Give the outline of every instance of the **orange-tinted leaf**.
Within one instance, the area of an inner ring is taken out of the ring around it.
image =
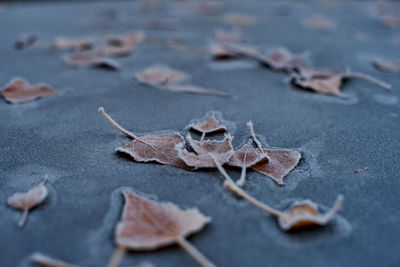
[[[181,159],[189,166],[197,168],[214,168],[215,164],[213,158],[210,154],[214,156],[218,161],[221,164],[228,162],[230,158],[234,153],[232,145],[232,141],[233,137],[229,134],[227,134],[222,141],[215,140],[197,141],[192,139],[190,135],[186,137],[187,140],[194,151],[194,153],[187,150],[182,146],[177,146],[178,154]]]
[[[324,31],[328,31],[332,30],[336,28],[336,23],[333,21],[328,19],[321,15],[314,15],[313,17],[303,20],[302,23],[305,28],[316,29]]]
[[[42,253],[37,252],[32,255],[31,259],[34,264],[45,267],[76,267],[78,266],[74,265],[58,260],[42,254]]]
[[[193,122],[189,124],[188,128],[192,129],[201,133],[202,133],[202,141],[204,138],[205,134],[217,132],[225,132],[227,127],[223,125],[216,119],[214,114],[211,114],[206,120],[197,122]]]
[[[380,59],[375,59],[373,62],[374,67],[375,67],[380,70],[384,71],[393,72],[400,72],[400,61],[392,61]]]
[[[100,52],[93,53],[83,52],[76,52],[76,53],[63,57],[62,60],[68,65],[75,68],[84,67],[93,67],[106,68],[112,70],[117,70],[120,68],[120,64],[114,60],[109,58],[105,57],[104,53]]]
[[[210,218],[205,216],[196,209],[183,210],[171,203],[158,203],[129,191],[124,191],[125,204],[121,220],[116,229],[116,241],[118,245],[126,247],[133,250],[153,250],[158,248],[176,243],[178,238],[183,238],[193,233],[200,231],[206,224],[210,222]]]
[[[305,89],[311,90],[317,93],[332,95],[340,97],[345,97],[345,95],[339,91],[342,84],[342,81],[343,77],[340,73],[339,75],[335,75],[324,77],[313,77],[308,79],[298,78],[294,78],[292,81],[295,85]]]
[[[95,41],[91,38],[81,38],[77,39],[73,38],[57,37],[54,41],[53,46],[55,49],[64,50],[82,50],[91,49],[94,45]]]
[[[340,195],[337,199],[334,205],[331,210],[324,214],[320,214],[316,204],[309,200],[294,203],[287,211],[282,212],[279,217],[279,223],[282,228],[287,231],[295,229],[303,228],[313,226],[318,226],[325,225],[331,220],[341,207],[344,198]]]
[[[56,90],[49,86],[45,84],[32,85],[23,79],[19,78],[13,78],[10,83],[3,88],[2,93],[4,98],[9,102],[14,104],[19,103],[31,101],[38,98],[56,93]]]
[[[219,96],[227,96],[227,94],[223,92],[217,91],[196,86],[188,85],[177,84],[187,78],[186,74],[182,72],[160,67],[151,67],[136,75],[137,80],[142,83],[154,87],[165,90],[176,92],[182,92],[200,94],[205,94]]]
[[[40,183],[26,192],[19,192],[15,194],[8,198],[7,203],[9,206],[15,209],[22,210],[23,214],[18,224],[19,227],[23,227],[25,223],[30,209],[42,203],[46,198],[48,194],[48,190],[45,186],[46,179]]]

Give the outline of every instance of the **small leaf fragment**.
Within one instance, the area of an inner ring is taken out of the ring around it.
[[[400,61],[392,61],[381,59],[375,59],[372,64],[373,64],[374,67],[380,70],[390,72],[400,72]]]
[[[302,201],[294,203],[288,210],[281,213],[278,220],[281,227],[283,229],[286,231],[313,226],[322,226],[327,224],[331,220],[341,207],[343,200],[343,196],[339,195],[334,205],[331,210],[324,214],[320,214],[318,210],[317,205],[313,202],[309,200]]]
[[[32,33],[27,33],[29,34],[25,34],[19,37],[17,41],[15,43],[15,48],[19,50],[25,49],[26,48],[32,45],[38,40],[38,36],[36,34]]]
[[[67,263],[63,261],[58,260],[50,257],[38,252],[37,252],[32,255],[31,259],[34,264],[45,267],[78,267],[78,266]]]
[[[34,100],[38,98],[53,94],[58,92],[48,85],[44,84],[32,85],[28,83],[28,82],[21,78],[13,78],[2,90],[3,97],[9,102],[13,104],[26,102]]]
[[[197,122],[193,122],[188,125],[188,128],[196,131],[201,133],[202,134],[201,141],[203,140],[206,134],[217,132],[226,132],[226,126],[223,125],[216,119],[214,114],[211,114],[206,120]]]
[[[136,45],[144,39],[144,34],[141,32],[131,32],[127,34],[117,35],[112,35],[106,36],[106,39],[108,43],[108,45],[102,48],[100,48],[100,51],[105,54],[104,55],[112,57],[122,57],[127,56],[131,53],[135,46]]]
[[[48,195],[48,191],[44,184],[46,183],[47,179],[45,179],[37,185],[26,192],[19,192],[14,194],[8,198],[7,203],[10,207],[24,211],[18,224],[19,227],[23,227],[27,219],[29,210],[36,206],[40,205],[44,201]]]
[[[354,172],[357,173],[359,173],[367,171],[369,168],[367,167],[364,168],[355,170]]]
[[[54,49],[63,50],[85,50],[90,49],[94,46],[95,40],[91,38],[72,38],[60,37],[56,37],[52,46],[53,46]]]
[[[120,64],[116,61],[112,59],[108,58],[101,52],[92,53],[86,52],[77,52],[68,56],[64,56],[62,59],[66,64],[74,68],[85,67],[89,67],[106,68],[112,70],[117,70],[120,68]]]
[[[228,13],[224,15],[223,14],[222,20],[224,23],[236,26],[249,26],[254,25],[257,21],[255,17],[251,15],[236,13]]]

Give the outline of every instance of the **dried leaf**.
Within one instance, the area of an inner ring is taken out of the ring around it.
[[[261,142],[256,138],[254,130],[252,120],[247,123],[248,127],[254,142],[255,142],[260,153],[265,153],[269,156],[267,161],[262,161],[255,165],[251,166],[252,169],[269,177],[280,185],[284,184],[283,183],[283,178],[292,170],[297,166],[301,158],[301,154],[295,151],[288,150],[284,150],[268,149],[262,148]]]
[[[241,176],[239,180],[236,182],[239,186],[243,186],[245,182],[246,176],[246,169],[258,163],[261,164],[265,161],[269,161],[269,157],[267,153],[260,152],[260,151],[252,146],[252,141],[250,141],[239,149],[240,150],[236,150],[230,159],[228,163],[231,166],[242,168]]]
[[[120,68],[120,64],[116,61],[112,59],[105,57],[104,53],[100,52],[92,53],[81,52],[77,52],[68,56],[64,56],[62,59],[66,64],[70,66],[75,68],[84,67],[89,67],[106,68],[112,70],[117,70]]]
[[[233,13],[230,13],[223,15],[222,19],[224,23],[236,26],[250,26],[255,24],[257,20],[256,19],[254,16],[245,14]]]
[[[251,196],[237,185],[226,172],[216,158],[212,155],[210,155],[214,160],[216,167],[225,179],[225,187],[241,197],[245,199],[255,206],[264,211],[278,218],[279,224],[281,228],[287,231],[311,226],[320,225],[320,226],[325,225],[331,220],[338,211],[341,206],[343,198],[340,194],[333,208],[325,214],[321,215],[318,210],[315,204],[308,200],[295,203],[286,211],[282,212],[271,207],[259,201]]]
[[[7,203],[10,207],[24,211],[18,223],[18,227],[23,227],[26,221],[28,216],[29,210],[38,205],[42,203],[46,198],[48,194],[47,188],[44,185],[48,179],[44,179],[43,181],[36,186],[32,188],[26,192],[19,192],[15,194],[8,198]]]
[[[108,46],[101,48],[100,51],[105,54],[103,55],[114,57],[119,57],[128,56],[132,51],[135,45],[142,41],[144,38],[144,34],[141,32],[129,32],[131,33],[120,35],[112,35],[106,36],[106,39],[108,43]]]
[[[394,72],[400,72],[400,61],[392,61],[381,59],[375,59],[372,64],[376,68],[383,71]]]
[[[177,83],[187,78],[186,74],[182,72],[160,67],[151,67],[136,75],[137,80],[141,83],[154,87],[175,92],[182,92],[198,94],[205,94],[217,96],[227,96],[227,94],[223,92],[217,91],[195,86],[189,85],[181,85]]]
[[[21,78],[13,78],[2,90],[3,97],[9,102],[14,104],[19,103],[31,101],[38,98],[56,93],[57,91],[48,85],[44,84],[32,85],[28,83],[28,82]]]
[[[367,167],[364,168],[355,170],[355,173],[359,173],[367,171],[369,168]]]
[[[221,45],[216,43],[212,44],[211,44],[209,48],[209,52],[215,60],[222,60],[235,59],[243,56],[243,55],[236,53],[225,48]]]
[[[42,254],[42,253],[37,252],[32,255],[31,259],[34,264],[45,267],[76,267],[78,266],[74,265],[58,260]]]
[[[199,132],[202,134],[201,138],[201,142],[203,140],[206,134],[217,132],[226,132],[226,126],[223,125],[216,119],[214,114],[212,114],[205,120],[197,122],[193,122],[188,125],[188,128]]]
[[[135,161],[142,162],[146,162],[155,161],[159,163],[178,167],[186,169],[190,169],[178,155],[178,152],[176,148],[177,145],[184,145],[185,141],[183,137],[179,133],[161,134],[150,135],[138,137],[134,134],[124,129],[107,114],[102,107],[98,110],[112,125],[125,134],[134,139],[123,147],[118,148],[118,151],[123,152],[131,156]]]
[[[314,15],[313,17],[303,20],[302,23],[303,27],[312,29],[316,29],[324,31],[328,31],[332,30],[336,28],[336,23],[333,21],[328,19],[321,15]]]
[[[91,38],[72,38],[58,37],[54,39],[53,47],[54,49],[63,50],[84,50],[91,49],[94,45],[95,41]]]
[[[294,203],[287,211],[281,213],[279,217],[279,223],[282,229],[286,231],[302,228],[313,226],[319,226],[326,225],[333,217],[337,213],[341,206],[343,201],[343,196],[339,195],[334,205],[331,210],[324,214],[320,214],[318,210],[317,205],[313,202],[309,200]]]
[[[19,38],[15,43],[15,48],[19,50],[25,49],[26,48],[32,45],[38,40],[38,36],[37,35],[33,33],[28,33],[30,34],[25,34],[20,37]]]
[[[216,158],[221,165],[229,161],[230,158],[234,153],[232,145],[232,141],[233,137],[229,134],[225,135],[224,139],[220,141],[216,140],[196,141],[191,138],[189,133],[186,138],[194,152],[190,152],[182,145],[177,146],[178,154],[181,159],[189,166],[197,168],[214,168],[215,166],[213,158],[209,156],[211,154]]]
[[[109,266],[117,266],[123,255],[120,251],[128,249],[139,251],[144,251],[153,250],[176,243],[183,248],[204,266],[215,266],[204,257],[204,256],[185,240],[186,237],[201,230],[211,219],[205,216],[195,208],[183,210],[171,203],[159,203],[138,195],[133,192],[126,190],[123,194],[125,202],[122,218],[116,228],[116,242],[119,247]]]

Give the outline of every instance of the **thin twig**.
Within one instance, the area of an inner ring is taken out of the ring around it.
[[[244,185],[246,178],[246,168],[247,170],[246,166],[242,166],[241,174],[240,179],[236,181],[236,184],[241,187],[242,186]]]
[[[19,228],[22,228],[25,224],[27,220],[29,214],[29,210],[27,209],[25,209],[22,214],[19,220],[17,225],[18,225]]]
[[[114,126],[114,127],[131,138],[140,140],[140,138],[136,136],[136,135],[129,131],[125,129],[121,126],[106,113],[103,107],[101,107],[97,110]]]
[[[359,173],[367,171],[369,168],[367,167],[364,168],[355,170],[354,172],[357,173]]]
[[[387,90],[388,91],[390,91],[392,87],[391,85],[387,83],[377,79],[369,75],[363,73],[359,73],[347,72],[349,73],[345,73],[345,78],[357,78],[365,80],[377,85]]]
[[[118,247],[115,251],[108,265],[106,266],[111,267],[118,267],[124,256],[127,250],[128,249],[124,246],[118,246]]]
[[[215,267],[215,264],[214,264],[209,260],[195,247],[191,244],[183,237],[180,237],[176,239],[177,244],[180,246],[202,266],[205,267]]]

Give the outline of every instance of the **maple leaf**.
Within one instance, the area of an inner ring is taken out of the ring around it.
[[[372,63],[374,67],[378,69],[383,71],[394,72],[400,72],[400,61],[392,61],[381,59],[375,59]]]
[[[214,168],[215,166],[213,159],[210,155],[211,154],[216,157],[219,163],[223,164],[229,161],[234,152],[232,145],[232,141],[233,137],[229,134],[225,135],[224,139],[220,141],[216,140],[196,141],[191,138],[189,133],[186,138],[192,148],[194,152],[190,152],[181,144],[177,145],[178,154],[181,159],[189,166],[197,168]]]
[[[95,40],[91,38],[72,38],[60,37],[56,37],[52,46],[54,49],[61,50],[85,50],[90,49],[94,46]]]
[[[267,149],[263,148],[261,143],[256,137],[254,131],[253,124],[250,120],[247,124],[248,127],[254,142],[255,142],[260,153],[264,153],[268,155],[268,160],[259,162],[257,164],[250,166],[253,170],[263,174],[269,177],[280,185],[284,184],[283,183],[283,178],[292,170],[297,166],[301,158],[301,154],[298,152],[289,150]]]
[[[188,128],[199,132],[202,134],[200,141],[204,141],[203,140],[206,134],[217,132],[225,132],[227,127],[223,125],[216,119],[214,114],[211,114],[206,120],[195,122],[191,122],[188,126]]]
[[[348,69],[345,71],[339,71],[323,69],[319,69],[305,66],[297,66],[296,71],[292,73],[292,83],[297,86],[306,89],[311,90],[317,93],[327,94],[336,96],[341,97],[347,96],[340,92],[340,88],[342,85],[344,80],[356,78],[365,80],[375,84],[387,90],[391,90],[391,85],[390,85],[371,76],[361,73],[356,73],[352,72]]]
[[[77,52],[68,56],[66,56],[62,57],[62,60],[68,65],[75,68],[84,67],[93,67],[106,68],[112,70],[117,70],[120,68],[120,64],[116,61],[112,59],[106,57],[103,52],[99,51],[95,53],[81,52]]]
[[[313,29],[317,29],[323,31],[330,31],[336,28],[336,24],[334,21],[330,20],[319,14],[317,14],[310,18],[304,19],[302,22],[303,27]]]
[[[42,203],[46,198],[48,194],[48,191],[44,184],[46,183],[47,179],[45,179],[37,185],[26,192],[19,192],[14,194],[7,199],[7,204],[11,207],[15,209],[22,210],[23,213],[18,223],[18,227],[23,227],[27,219],[29,212],[29,210],[38,205]]]
[[[261,202],[250,195],[237,185],[227,173],[215,157],[211,153],[210,156],[214,159],[215,165],[221,174],[225,179],[225,187],[241,197],[245,199],[255,206],[264,211],[278,218],[279,224],[282,229],[286,231],[294,229],[304,228],[317,225],[322,226],[327,224],[334,216],[338,211],[341,206],[343,198],[340,194],[335,204],[331,210],[325,214],[320,214],[315,204],[309,200],[295,203],[286,211],[281,212]]]
[[[267,153],[260,152],[259,150],[254,148],[252,145],[252,141],[250,141],[239,149],[238,151],[237,149],[229,160],[228,165],[242,168],[241,175],[240,179],[236,182],[239,186],[243,186],[245,182],[246,176],[246,169],[263,161],[268,161],[269,157]]]
[[[129,55],[132,51],[135,45],[142,41],[144,38],[144,33],[140,32],[131,32],[127,34],[117,35],[112,35],[106,36],[106,39],[109,45],[100,49],[101,52],[108,56],[115,57],[121,57]]]
[[[32,45],[38,40],[38,36],[36,34],[32,33],[27,33],[29,34],[25,34],[19,37],[17,41],[15,43],[15,48],[19,50],[25,49],[26,48]]]
[[[21,78],[13,78],[2,90],[3,97],[9,102],[14,104],[19,103],[31,101],[38,98],[56,93],[57,91],[48,85],[44,84],[32,85],[28,83],[28,82]]]
[[[67,263],[50,257],[38,252],[37,252],[32,255],[31,259],[34,264],[46,267],[78,267],[78,266]]]
[[[109,265],[113,267],[118,265],[124,254],[127,249],[141,251],[153,250],[174,244],[178,244],[203,266],[215,266],[211,262],[186,240],[186,237],[203,229],[204,226],[212,220],[208,217],[204,216],[197,208],[183,210],[171,203],[159,203],[138,195],[131,191],[125,190],[123,194],[125,201],[122,217],[116,228],[115,237],[118,249],[112,258]]]
[[[184,80],[187,76],[185,73],[161,67],[151,67],[136,75],[137,80],[141,83],[154,87],[161,89],[177,92],[182,92],[200,94],[205,94],[217,96],[227,96],[227,94],[223,92],[208,89],[196,86],[188,85],[181,85],[176,83]]]
[[[178,155],[178,152],[176,148],[177,145],[184,145],[185,141],[183,137],[178,133],[159,134],[143,136],[139,137],[123,128],[106,113],[102,107],[98,110],[114,127],[133,139],[131,142],[122,147],[118,148],[118,151],[123,152],[131,156],[135,161],[144,162],[155,161],[159,163],[178,167],[186,169],[190,169]]]

